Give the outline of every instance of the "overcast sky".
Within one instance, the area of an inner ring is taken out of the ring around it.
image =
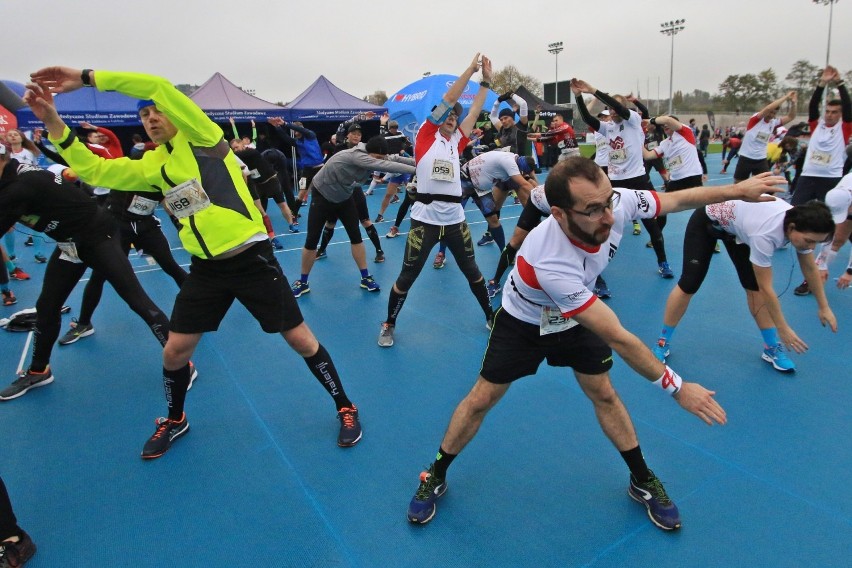
[[[164,76],[174,83],[202,84],[217,70],[239,86],[255,90],[257,95],[272,102],[292,100],[321,74],[349,93],[361,97],[380,89],[392,93],[423,76],[423,72],[459,74],[478,50],[492,58],[495,70],[510,64],[546,83],[554,81],[556,58],[546,49],[551,42],[563,41],[565,50],[557,57],[560,81],[575,76],[613,94],[639,90],[645,99],[668,96],[671,39],[659,33],[661,22],[685,18],[687,27],[674,38],[674,90],[717,92],[719,83],[730,74],[756,73],[771,66],[783,81],[795,60],[804,59],[822,67],[825,62],[830,7],[813,4],[812,0],[648,0],[451,1],[443,0],[314,1],[205,0],[44,0],[33,2],[1,0],[6,55],[0,68],[0,78],[25,82],[30,71],[51,64],[145,72]],[[831,63],[843,72],[852,68],[852,0],[834,4]]]

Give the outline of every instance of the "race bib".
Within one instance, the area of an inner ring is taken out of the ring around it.
[[[831,155],[829,152],[825,152],[817,150],[813,150],[811,154],[811,161],[816,164],[823,165],[829,165],[831,161]]]
[[[57,246],[61,252],[59,259],[67,261],[77,264],[82,263],[78,255],[75,243],[71,242],[57,242]]]
[[[454,171],[454,163],[448,160],[434,159],[432,167],[431,180],[451,182],[455,180]]]
[[[760,132],[756,134],[756,140],[762,143],[768,143],[769,137],[769,133],[767,132]]]
[[[652,150],[658,146],[658,142],[654,140],[649,142],[645,144],[646,149],[650,151],[651,150]]]
[[[128,212],[139,215],[151,215],[154,211],[157,205],[158,201],[152,200],[135,194],[127,210]]]
[[[260,174],[258,170],[256,169],[252,169],[247,171],[250,178],[255,179],[256,179],[260,178]]]
[[[667,163],[667,169],[672,170],[672,171],[677,170],[683,166],[682,156],[674,156],[667,160],[666,165]]]
[[[611,150],[609,154],[609,158],[611,163],[620,164],[626,162],[628,158],[628,154],[625,148],[615,150]]]
[[[564,140],[562,140],[557,143],[557,147],[561,149],[564,149],[566,146],[566,144]]]
[[[546,306],[542,306],[540,324],[540,336],[556,333],[575,327],[579,323],[569,318],[565,318],[558,309]]]
[[[195,214],[205,209],[211,205],[210,199],[200,184],[197,179],[193,178],[170,189],[164,196],[164,205],[176,218],[185,218]]]

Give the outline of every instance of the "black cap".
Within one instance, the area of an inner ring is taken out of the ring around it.
[[[358,122],[351,124],[348,128],[347,132],[350,133],[356,131],[362,131],[361,126]]]

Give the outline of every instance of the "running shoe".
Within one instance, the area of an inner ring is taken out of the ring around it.
[[[6,388],[0,392],[0,400],[10,400],[22,396],[31,389],[47,385],[54,381],[49,364],[43,372],[35,372],[29,369],[25,372],[20,373],[17,379]]]
[[[25,241],[25,246],[34,246],[33,236],[29,235]]]
[[[652,351],[655,357],[663,363],[665,364],[667,359],[670,354],[670,346],[665,340],[661,338],[652,347]]]
[[[374,190],[372,189],[368,189],[368,190],[364,192],[365,196],[369,196],[374,194]]]
[[[495,318],[494,314],[491,315],[486,318],[486,328],[489,332],[493,329]]]
[[[194,383],[198,376],[198,372],[193,362],[191,361],[189,362],[190,372],[190,381],[187,388],[187,391],[191,389]]]
[[[486,246],[494,242],[493,236],[489,233],[491,232],[486,231],[482,237],[477,243],[478,246]]]
[[[665,279],[670,279],[674,277],[674,274],[670,267],[668,262],[663,262],[659,263],[658,267],[658,271],[661,277]]]
[[[144,445],[141,455],[142,459],[151,459],[160,457],[169,449],[175,439],[185,434],[189,430],[189,425],[185,413],[183,413],[180,420],[176,421],[165,417],[160,417],[155,422],[157,426],[155,432]]]
[[[389,231],[385,236],[387,238],[395,238],[399,235],[399,231],[398,227],[394,226],[392,226]]]
[[[272,245],[275,250],[283,250],[284,246],[282,245],[277,237],[273,237],[270,239]]]
[[[433,263],[433,269],[442,269],[445,265],[446,260],[444,252],[438,252],[435,257]]]
[[[10,278],[16,280],[22,281],[30,279],[30,275],[26,273],[18,267],[15,267],[9,274]]]
[[[763,360],[771,364],[777,370],[783,372],[791,372],[795,371],[795,364],[787,355],[782,344],[778,342],[775,346],[764,349],[761,356]]]
[[[717,241],[714,248],[714,253],[720,253],[721,251],[721,247],[719,242]]]
[[[395,326],[386,322],[382,323],[380,333],[378,340],[378,345],[382,347],[390,347],[394,345],[394,334]]]
[[[378,214],[374,221],[374,223],[379,223],[384,222],[385,219],[384,218],[382,214]]]
[[[380,292],[380,286],[375,281],[372,276],[369,276],[361,278],[360,283],[360,287],[370,292]]]
[[[7,290],[1,292],[4,306],[11,306],[17,303],[17,299],[11,290]]]
[[[420,472],[420,484],[414,496],[410,502],[407,513],[408,520],[413,523],[422,524],[428,523],[434,516],[436,512],[436,501],[447,491],[447,484],[445,480],[438,478],[434,475],[434,465],[430,465],[427,471]]]
[[[810,294],[811,292],[808,285],[807,281],[803,281],[801,284],[794,289],[794,294],[798,296],[805,296]]]
[[[302,295],[310,292],[309,282],[303,282],[300,280],[295,280],[291,286],[291,289],[294,295],[294,297],[298,298]]]
[[[631,473],[628,493],[631,498],[640,503],[646,508],[649,517],[655,525],[664,530],[674,530],[681,527],[681,520],[677,506],[668,497],[661,481],[649,470],[651,476],[649,481],[639,483]]]
[[[633,235],[636,236],[640,235],[642,231],[641,226],[638,222],[634,221],[633,224]]]
[[[80,339],[92,335],[95,331],[92,324],[80,324],[76,318],[72,318],[71,329],[58,341],[59,345],[68,345],[74,343]]]
[[[646,248],[653,248],[653,243],[650,239],[647,243],[646,241]]]
[[[295,222],[288,225],[288,230],[289,228],[290,233],[299,233],[300,229],[299,228],[299,223]]]
[[[355,445],[362,437],[362,431],[357,410],[354,404],[351,408],[343,408],[338,411],[338,419],[340,422],[340,429],[337,444],[341,447],[350,447]]]
[[[327,255],[326,250],[318,250],[316,253],[316,260],[327,258]]]
[[[385,255],[383,251],[379,251],[376,255],[374,262],[378,263],[382,263],[385,262]]]
[[[40,263],[42,264],[46,263],[48,259],[47,258],[46,256],[40,253],[38,253],[34,255],[34,259],[36,263]]]
[[[36,553],[36,547],[31,538],[26,532],[22,530],[18,542],[14,542],[6,541],[0,542],[0,568],[13,568],[22,566]]]
[[[496,297],[496,295],[500,292],[501,288],[500,284],[493,280],[489,280],[486,286],[487,289],[488,297],[492,299]]]
[[[389,203],[392,204],[394,204],[400,201],[400,200],[399,196],[395,194],[396,195],[393,195]]]
[[[611,292],[608,287],[606,283],[603,283],[602,285],[594,287],[593,291],[596,296],[601,299],[607,299],[611,297]]]

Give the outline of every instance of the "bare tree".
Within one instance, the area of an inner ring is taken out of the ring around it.
[[[380,106],[385,104],[388,99],[387,91],[381,90],[376,90],[373,94],[363,97],[363,100],[372,104]]]
[[[491,82],[493,91],[501,94],[509,91],[513,91],[522,85],[528,89],[531,93],[539,97],[543,94],[541,81],[530,75],[526,75],[522,73],[513,65],[507,65],[507,66],[493,73]]]

